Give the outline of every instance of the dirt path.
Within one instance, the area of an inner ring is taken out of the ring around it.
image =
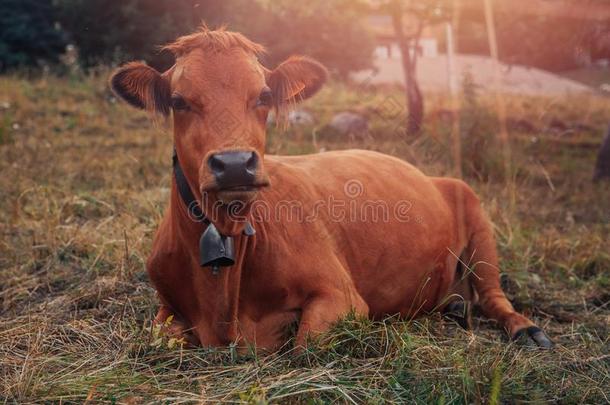
[[[539,69],[520,66],[497,65],[491,58],[471,55],[457,55],[455,61],[455,76],[458,88],[460,87],[465,74],[469,71],[476,85],[483,90],[490,90],[494,88],[496,65],[499,69],[499,88],[501,92],[506,92],[533,95],[561,95],[594,92],[591,88],[582,84]],[[418,64],[418,78],[423,89],[429,91],[446,91],[448,87],[447,68],[447,56],[439,56],[434,58],[420,58]],[[390,59],[378,59],[375,63],[377,72],[365,71],[356,74],[352,77],[359,82],[369,81],[373,84],[392,83],[404,84],[403,74],[400,60],[396,58]]]

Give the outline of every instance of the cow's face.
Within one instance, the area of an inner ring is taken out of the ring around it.
[[[204,198],[204,204],[227,204],[236,200],[246,204],[253,200],[260,188],[269,185],[263,161],[267,117],[271,109],[281,109],[290,104],[309,97],[317,92],[326,79],[326,69],[316,61],[300,57],[292,57],[271,71],[262,67],[253,51],[236,45],[225,49],[210,50],[199,46],[177,55],[176,64],[169,70],[162,74],[141,63],[130,63],[121,68],[112,76],[111,83],[114,91],[127,102],[137,107],[155,111],[166,115],[173,114],[174,140],[180,162],[194,192]]]

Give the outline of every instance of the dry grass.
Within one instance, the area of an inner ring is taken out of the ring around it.
[[[115,103],[101,78],[26,80],[0,76],[0,173],[0,234],[0,398],[8,403],[49,402],[161,402],[339,403],[427,402],[446,403],[552,402],[598,404],[610,401],[610,186],[590,184],[595,148],[610,115],[607,99],[560,100],[509,98],[509,117],[529,121],[536,130],[511,129],[515,188],[514,205],[494,162],[501,153],[493,145],[471,149],[472,158],[491,161],[466,170],[469,182],[478,190],[496,224],[508,293],[517,308],[533,317],[559,345],[549,353],[508,344],[500,331],[484,319],[476,318],[474,332],[464,331],[437,315],[409,322],[392,319],[376,323],[348,318],[307,353],[297,355],[288,347],[275,354],[239,354],[233,348],[189,350],[172,347],[149,327],[157,302],[143,266],[168,195],[171,140],[163,124],[151,125],[147,116]],[[350,106],[374,107],[371,137],[362,139],[326,139],[318,127],[315,146],[309,129],[269,134],[268,150],[278,153],[304,153],[320,148],[366,147],[388,152],[414,162],[431,174],[453,173],[449,124],[431,112],[450,106],[442,95],[428,96],[430,113],[423,139],[411,140],[395,135],[400,123],[384,102],[403,102],[396,91],[351,90],[337,85],[321,94],[310,106],[323,119],[333,111]],[[463,116],[464,141],[490,135],[496,125],[493,114],[470,113]],[[573,129],[557,129],[552,120],[558,119]],[[487,110],[487,100],[480,100],[479,108]]]

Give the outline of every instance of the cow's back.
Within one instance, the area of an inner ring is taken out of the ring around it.
[[[321,239],[321,243],[333,244],[342,262],[349,270],[361,295],[369,305],[372,314],[383,314],[399,311],[405,313],[422,309],[431,309],[436,303],[429,299],[425,302],[413,302],[418,308],[405,308],[405,297],[416,297],[419,289],[432,290],[434,294],[443,294],[452,279],[445,274],[445,269],[455,264],[455,258],[450,249],[458,249],[455,232],[455,217],[442,191],[437,188],[435,181],[411,165],[399,159],[379,153],[359,150],[350,150],[300,156],[268,156],[265,160],[273,187],[262,195],[272,206],[280,201],[298,201],[304,208],[306,219],[323,223],[327,230],[328,240]],[[285,229],[280,223],[275,225]]]

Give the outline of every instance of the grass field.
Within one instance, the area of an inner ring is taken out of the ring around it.
[[[402,98],[394,89],[351,89],[337,83],[307,104],[320,123],[313,128],[272,129],[268,141],[268,153],[294,154],[355,147],[379,150],[411,161],[431,175],[454,175],[460,172],[479,194],[496,227],[505,288],[514,306],[542,326],[558,345],[550,352],[510,344],[500,329],[483,318],[475,317],[474,330],[466,331],[437,314],[409,321],[394,319],[377,322],[347,318],[305,353],[295,354],[288,345],[276,354],[238,353],[234,348],[185,350],[150,328],[158,304],[144,267],[152,238],[167,201],[170,181],[171,137],[165,122],[150,123],[148,116],[113,100],[103,78],[23,80],[12,76],[0,78],[0,402],[125,403],[159,402],[328,403],[540,403],[547,402],[600,404],[610,402],[610,184],[591,184],[596,149],[610,118],[609,99],[587,98],[545,99],[507,97],[507,126],[511,141],[509,167],[505,146],[497,141],[499,126],[492,100],[476,95],[466,85],[459,137],[452,137],[448,97],[432,94],[427,97],[428,116],[423,136],[410,139],[400,134]],[[332,113],[347,108],[358,108],[371,114],[371,136],[342,139],[323,127]],[[461,167],[457,170],[453,138],[462,140]]]

